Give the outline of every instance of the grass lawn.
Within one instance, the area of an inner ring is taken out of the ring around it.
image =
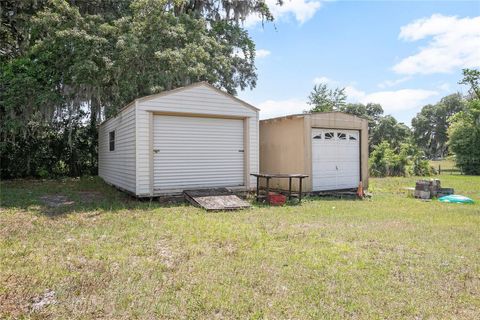
[[[441,174],[461,174],[460,170],[456,167],[455,161],[450,158],[446,158],[448,159],[438,160],[430,160],[429,163],[437,172],[440,166]]]
[[[161,205],[157,202],[136,201],[93,178],[59,181],[16,181],[1,183],[0,240],[0,318],[110,318],[210,319],[214,318],[293,319],[351,318],[426,319],[480,319],[480,176],[442,175],[442,185],[474,199],[475,205],[447,204],[436,201],[424,202],[406,197],[401,188],[414,185],[415,178],[371,179],[371,190],[374,194],[372,200],[308,199],[300,206],[270,207],[261,206],[235,213],[209,213],[184,205]]]

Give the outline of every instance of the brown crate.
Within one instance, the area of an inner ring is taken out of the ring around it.
[[[414,192],[415,198],[425,199],[429,199],[431,198],[431,194],[430,191],[415,190],[415,194]]]

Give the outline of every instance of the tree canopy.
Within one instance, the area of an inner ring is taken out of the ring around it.
[[[95,174],[97,169],[97,125],[127,103],[141,96],[157,93],[199,81],[206,81],[219,88],[232,94],[256,86],[255,44],[241,24],[248,16],[255,15],[265,22],[274,19],[264,0],[6,0],[1,2],[0,47],[0,129],[1,178],[32,176],[49,177],[53,176]],[[412,121],[413,130],[389,115],[384,115],[383,108],[378,104],[347,103],[345,88],[330,89],[326,84],[315,85],[308,99],[312,112],[340,111],[366,118],[369,122],[370,152],[382,144],[376,155],[390,154],[385,145],[395,154],[406,150],[420,159],[422,152],[429,157],[441,157],[453,152],[465,172],[478,172],[478,107],[480,96],[480,70],[465,69],[460,83],[470,86],[467,100],[458,94],[449,95],[436,104],[425,106]],[[413,153],[412,142],[419,147]]]
[[[480,175],[480,97],[479,95],[480,71],[465,69],[463,80],[459,82],[470,86],[470,95],[467,100],[465,107],[459,112],[451,116],[449,120],[450,126],[448,129],[448,135],[449,139],[448,144],[451,150],[455,154],[456,160],[456,164],[464,173],[469,174]]]
[[[470,94],[473,98],[480,99],[480,70],[472,69],[463,69],[463,77],[459,84],[464,84],[469,86],[469,90]]]
[[[411,135],[410,129],[404,123],[398,123],[396,119],[390,115],[384,115],[384,110],[380,104],[372,103],[365,104],[359,103],[346,103],[347,97],[345,93],[345,88],[340,88],[330,89],[326,84],[322,83],[314,86],[314,87],[308,98],[308,103],[313,106],[308,112],[327,112],[334,111],[343,112],[367,119],[369,124],[369,150],[372,151],[374,147],[380,144],[384,141],[387,141],[391,147],[398,151],[401,143],[405,142]]]
[[[360,103],[349,103],[345,105],[340,107],[338,111],[339,111],[351,114],[367,119],[369,123],[369,133],[370,137],[373,134],[374,130],[378,125],[383,116],[384,111],[381,105],[373,103],[369,103],[365,105]]]
[[[308,98],[308,104],[313,107],[308,112],[321,112],[338,111],[341,107],[345,106],[346,100],[345,88],[341,88],[329,89],[327,84],[322,83],[314,85],[313,89]]]
[[[256,85],[255,45],[241,23],[248,15],[258,15],[266,22],[274,19],[263,0],[235,1],[191,0],[26,0],[22,1],[2,1],[0,36],[2,41],[0,52],[0,119],[0,149],[2,156],[2,177],[51,175],[57,165],[59,174],[94,174],[96,169],[96,125],[127,103],[136,98],[200,81],[207,81],[217,87],[233,94]]]
[[[460,94],[456,93],[443,98],[437,103],[433,105],[426,105],[421,110],[412,120],[413,135],[416,143],[425,153],[430,158],[441,158],[448,155],[448,139],[447,130],[449,125],[448,120],[450,117],[464,109],[464,99]]]

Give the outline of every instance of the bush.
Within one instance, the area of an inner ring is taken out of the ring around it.
[[[24,135],[18,134],[13,141],[0,143],[0,159],[1,163],[0,172],[0,177],[4,179],[30,177],[51,178],[70,176],[93,175],[97,174],[97,148],[96,131],[89,126],[78,126],[71,128],[62,123],[55,125],[36,125],[34,129],[30,123],[26,130],[33,133]]]
[[[423,153],[416,146],[411,143],[402,143],[399,150],[394,150],[386,140],[377,145],[369,158],[370,171],[370,175],[375,177],[396,176],[405,176],[409,175],[422,176],[428,176],[434,172],[425,158]]]
[[[422,159],[418,157],[416,157],[412,159],[412,160],[407,166],[407,170],[408,175],[415,176],[429,176],[436,173],[435,169],[431,166],[430,165],[428,160]]]
[[[394,176],[401,176],[405,175],[405,161],[400,154],[398,154],[392,149],[387,141],[384,141],[377,145],[374,149],[370,157],[370,174],[377,177]]]
[[[464,174],[480,175],[480,99],[475,99],[468,102],[466,110],[457,114],[450,119],[451,124],[448,132],[449,138],[449,144],[451,151],[455,154],[457,167],[461,169]]]

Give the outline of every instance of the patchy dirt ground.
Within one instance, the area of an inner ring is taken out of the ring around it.
[[[375,196],[367,201],[307,197],[301,205],[277,207],[255,206],[249,211],[208,213],[184,204],[162,204],[156,201],[137,201],[94,178],[40,182],[20,181],[1,183],[0,228],[0,319],[245,319],[480,319],[480,177],[448,176],[441,180],[461,194],[468,192],[477,203],[473,205],[444,204],[437,201],[423,202],[407,197],[400,191],[406,186],[414,185],[415,178],[373,179],[370,187]]]
[[[57,195],[45,195],[41,197],[40,198],[45,205],[52,208],[57,208],[59,207],[73,205],[75,202],[71,200],[66,196],[65,195],[61,195],[55,194]]]
[[[42,294],[37,296],[32,299],[32,302],[30,307],[32,312],[38,312],[45,308],[46,307],[57,302],[55,296],[55,291],[51,290],[47,290]]]

